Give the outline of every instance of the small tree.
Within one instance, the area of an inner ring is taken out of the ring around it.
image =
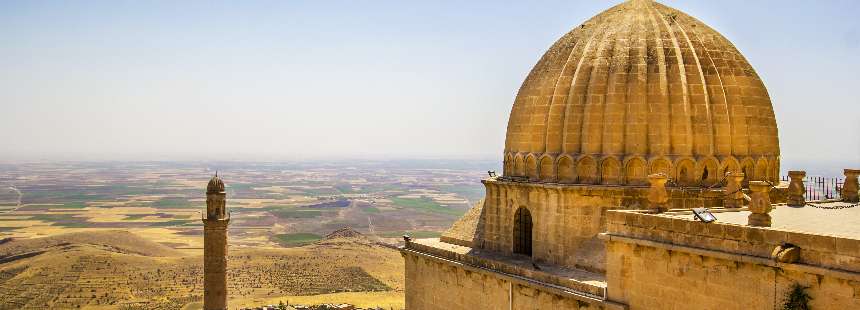
[[[813,299],[806,291],[809,287],[807,286],[803,286],[795,282],[786,294],[785,301],[783,306],[783,310],[810,310],[809,301]]]

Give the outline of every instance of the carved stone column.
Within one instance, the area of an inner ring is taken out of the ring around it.
[[[749,184],[752,194],[749,209],[751,213],[748,218],[748,225],[753,226],[760,226],[767,227],[771,226],[771,217],[768,213],[772,210],[772,206],[770,202],[769,193],[771,185],[763,181],[750,181]]]
[[[669,197],[665,185],[668,180],[667,174],[662,173],[648,175],[648,178],[651,185],[648,193],[649,207],[650,209],[659,213],[667,211],[668,207]]]
[[[843,202],[850,202],[855,203],[860,202],[860,197],[858,197],[858,175],[860,175],[860,170],[856,169],[844,169],[845,180],[841,193]]]
[[[743,198],[744,194],[742,190],[742,182],[746,175],[742,172],[731,171],[726,173],[726,179],[727,183],[725,189],[724,208],[738,208],[743,207]]]
[[[789,171],[788,174],[790,178],[790,183],[788,188],[788,192],[787,205],[792,206],[804,206],[806,203],[804,195],[805,195],[805,187],[803,179],[807,176],[805,171]]]

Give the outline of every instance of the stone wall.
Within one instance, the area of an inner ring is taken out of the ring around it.
[[[473,268],[451,261],[438,259],[404,251],[406,288],[406,308],[423,310],[444,309],[605,309],[601,301],[589,302],[577,298],[570,292],[557,291],[552,293],[550,288],[543,288],[523,280],[518,280],[495,273]]]
[[[632,309],[770,309],[781,308],[785,296],[791,286],[796,283],[809,287],[808,292],[813,298],[811,305],[813,309],[860,309],[860,240],[759,227],[717,223],[708,224],[668,214],[645,214],[627,211],[612,211],[607,214],[609,232],[602,237],[607,241],[607,295],[609,300],[627,305]],[[800,257],[796,263],[779,263],[770,258],[773,249],[784,242],[789,242],[801,248]]]
[[[604,270],[605,251],[603,242],[596,236],[606,229],[604,218],[607,209],[647,209],[647,187],[586,185],[570,185],[508,182],[490,179],[484,181],[486,189],[486,196],[478,229],[474,247],[495,251],[509,256],[513,250],[513,237],[514,215],[518,208],[523,207],[529,210],[534,223],[533,240],[533,257],[538,261],[575,268],[597,271]],[[693,190],[669,189],[671,197],[670,203],[674,208],[715,207],[722,205],[722,200],[713,199],[718,193],[699,189]]]
[[[655,247],[621,242],[608,242],[607,270],[608,299],[620,303],[627,304],[631,310],[644,309],[781,309],[787,292],[795,282],[808,287],[807,291],[813,299],[810,304],[812,309],[860,309],[860,282],[824,274],[781,268],[729,259],[724,259]]]
[[[620,210],[607,213],[607,234],[611,237],[618,236],[715,251],[752,257],[769,259],[774,248],[785,242],[793,244],[801,249],[798,263],[810,266],[815,266],[860,274],[860,240],[848,238],[777,229],[768,227],[757,227],[717,222],[705,223],[689,219],[691,215],[680,216],[668,214],[645,214],[637,212]]]

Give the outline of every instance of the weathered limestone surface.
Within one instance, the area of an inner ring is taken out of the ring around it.
[[[759,76],[734,45],[716,31],[695,18],[672,8],[647,0],[635,0],[622,3],[599,14],[568,33],[555,42],[533,68],[519,90],[510,115],[505,145],[504,176],[526,176],[531,180],[587,184],[645,184],[647,174],[663,172],[684,185],[713,185],[728,171],[743,171],[752,180],[778,181],[779,149],[776,123],[770,98]]]
[[[787,242],[801,248],[799,263],[828,269],[841,270],[854,274],[860,281],[860,239],[841,237],[795,231],[780,230],[768,227],[758,227],[717,222],[705,223],[693,219],[689,211],[658,214],[644,214],[637,211],[615,210],[607,212],[607,230],[605,236],[620,236],[672,245],[702,249],[753,257],[770,258],[774,248]],[[607,260],[607,267],[611,267],[611,262]],[[715,214],[719,219],[720,213]]]
[[[764,265],[719,258],[621,242],[608,242],[608,268],[607,275],[609,300],[627,304],[631,310],[648,309],[782,309],[783,301],[791,285],[797,283],[810,287],[807,291],[813,298],[810,303],[811,309],[860,309],[860,282],[847,279],[790,269],[779,269]]]
[[[527,208],[534,220],[533,243],[533,256],[535,260],[570,267],[597,271],[604,270],[604,258],[605,252],[603,242],[596,236],[605,229],[604,213],[611,209],[648,209],[648,187],[615,186],[601,185],[575,185],[507,182],[495,179],[483,180],[486,190],[486,196],[479,220],[473,222],[478,228],[473,242],[476,248],[496,251],[504,255],[511,255],[513,251],[513,228],[515,211],[521,207]],[[700,189],[689,191],[675,189],[669,191],[669,201],[667,205],[676,208],[709,207],[719,207],[722,201],[708,196],[715,195]]]
[[[404,250],[408,254],[420,254],[454,262],[459,265],[468,266],[514,277],[525,278],[545,284],[579,292],[581,294],[600,297],[605,296],[605,279],[602,273],[592,272],[579,269],[573,269],[562,266],[543,263],[536,264],[531,258],[523,255],[514,255],[508,256],[490,251],[483,251],[478,249],[450,244],[432,238],[426,239],[413,240],[405,245]]]
[[[716,222],[708,224],[692,220],[685,214],[644,214],[633,211],[609,211],[608,215],[609,227],[603,238],[607,240],[607,290],[608,300],[628,305],[632,309],[781,309],[783,297],[791,284],[796,283],[811,287],[808,291],[814,298],[810,305],[812,309],[860,309],[860,240],[767,228],[728,224]],[[790,259],[795,263],[773,261],[773,251],[787,242],[796,245],[798,257]]]
[[[549,290],[522,280],[518,280],[499,274],[466,267],[455,262],[434,259],[404,251],[406,287],[406,308],[426,310],[441,309],[584,309],[613,309],[602,306],[602,302],[590,303],[559,291],[551,292]]]

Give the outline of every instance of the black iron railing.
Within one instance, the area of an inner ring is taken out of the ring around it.
[[[844,183],[844,178],[834,177],[812,176],[808,176],[804,178],[804,184],[806,188],[806,201],[815,201],[837,199],[841,199],[841,190]],[[790,178],[782,175],[781,180],[790,182]]]

